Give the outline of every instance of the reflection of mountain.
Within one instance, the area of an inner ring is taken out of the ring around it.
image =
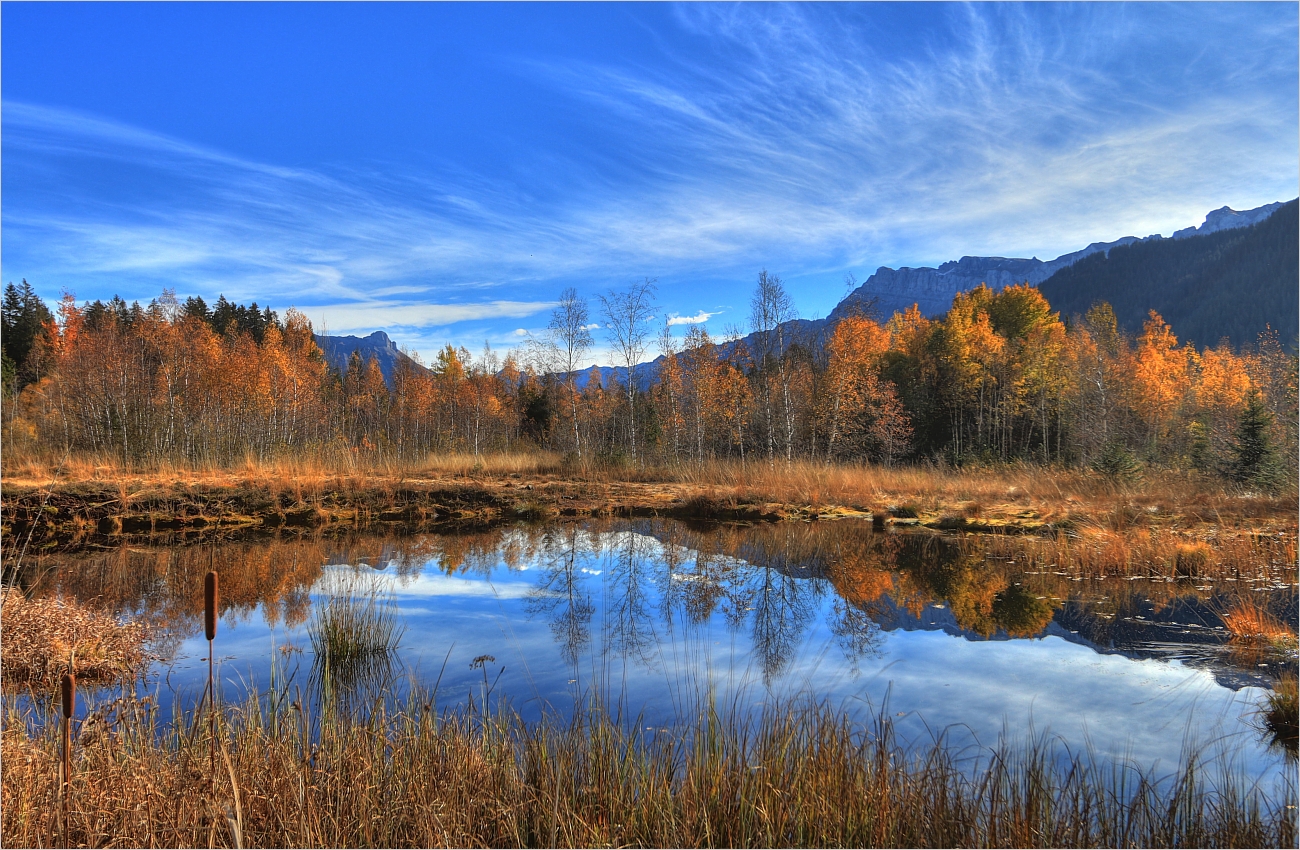
[[[1209,670],[1219,684],[1234,690],[1247,686],[1270,687],[1270,677],[1278,670],[1261,668],[1258,673],[1243,669],[1229,659],[1226,636],[1212,601],[1183,597],[1161,608],[1144,598],[1138,599],[1123,617],[1106,618],[1093,611],[1088,604],[1075,600],[1068,601],[1055,610],[1052,621],[1032,639],[1055,637],[1090,648],[1100,654],[1113,654],[1135,659],[1180,660],[1185,666]],[[882,631],[939,631],[971,641],[1016,640],[1002,629],[988,636],[960,626],[951,607],[944,602],[931,602],[915,614],[898,604],[887,594],[862,606]]]
[[[977,548],[937,535],[902,533],[874,534],[867,525],[783,525],[745,529],[744,534],[721,529],[683,534],[678,524],[646,520],[633,523],[638,533],[656,537],[662,543],[694,549],[699,557],[726,557],[741,565],[724,575],[718,597],[743,599],[752,617],[759,651],[776,662],[790,651],[792,635],[807,626],[806,602],[833,588],[842,601],[835,604],[861,612],[861,616],[846,616],[844,611],[830,612],[832,630],[843,642],[854,637],[844,632],[939,631],[970,641],[997,641],[1054,636],[1097,652],[1136,659],[1177,660],[1188,666],[1209,670],[1223,687],[1267,686],[1269,676],[1277,676],[1282,662],[1274,657],[1250,659],[1232,653],[1219,613],[1228,607],[1228,597],[1173,593],[1154,600],[1130,587],[1108,589],[1105,604],[1079,598],[1075,587],[1029,590],[1025,576],[992,568]],[[1286,622],[1296,621],[1295,599],[1291,597],[1285,609],[1273,612]],[[1070,598],[1053,609],[1037,598],[1044,593]],[[753,593],[756,580],[768,590],[780,586],[780,593]]]

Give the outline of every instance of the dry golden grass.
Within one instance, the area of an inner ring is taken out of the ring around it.
[[[433,455],[414,462],[325,455],[318,457],[255,461],[229,468],[165,466],[128,470],[103,459],[79,458],[62,466],[6,460],[5,485],[26,502],[27,517],[40,512],[39,498],[48,486],[69,498],[69,511],[60,515],[65,537],[77,533],[78,501],[114,502],[110,512],[264,514],[289,505],[326,507],[334,521],[364,523],[384,512],[421,504],[421,493],[454,490],[452,517],[462,508],[482,510],[482,518],[556,515],[560,509],[579,515],[624,514],[636,510],[702,518],[805,516],[864,511],[914,517],[937,528],[1042,532],[1024,547],[1037,553],[1036,564],[1087,576],[1130,575],[1192,579],[1238,577],[1295,580],[1297,517],[1295,500],[1246,494],[1199,475],[1153,472],[1132,488],[1120,487],[1091,473],[1023,464],[987,468],[838,466],[810,463],[722,462],[636,469],[571,464],[556,454]],[[81,522],[92,531],[97,516]]]
[[[995,559],[1014,560],[1021,568],[1083,578],[1126,577],[1138,576],[1163,580],[1218,581],[1225,579],[1294,584],[1296,580],[1296,541],[1294,532],[1258,533],[1248,530],[1215,528],[1204,538],[1204,527],[1131,527],[1123,532],[1085,525],[1068,534],[1010,537],[989,535],[972,544]]]
[[[51,597],[29,599],[16,589],[4,592],[0,609],[0,643],[4,644],[0,667],[5,687],[28,683],[50,686],[69,668],[82,680],[113,679],[136,672],[144,661],[145,628],[137,623],[118,623],[112,616],[70,600]]]
[[[952,511],[969,517],[1031,512],[1044,521],[1072,518],[1115,526],[1117,531],[1149,521],[1151,512],[1159,516],[1184,515],[1211,522],[1295,512],[1294,498],[1268,499],[1240,493],[1218,481],[1193,474],[1154,471],[1140,485],[1120,486],[1089,472],[1024,464],[987,467],[832,465],[810,462],[722,461],[637,468],[573,463],[553,452],[431,454],[417,459],[397,459],[374,453],[361,454],[328,450],[298,456],[264,459],[248,456],[241,463],[226,465],[160,463],[127,465],[110,456],[77,455],[67,458],[7,455],[2,462],[5,483],[41,487],[52,482],[112,482],[130,490],[161,483],[206,484],[261,483],[284,486],[310,486],[343,480],[361,486],[421,479],[464,478],[484,480],[511,476],[559,478],[594,484],[633,483],[686,485],[725,498],[820,506],[884,507],[907,504],[928,512]]]
[[[1115,770],[1088,754],[1065,757],[1044,739],[1000,746],[977,766],[961,764],[942,746],[910,752],[895,744],[886,718],[861,726],[819,704],[767,709],[757,721],[737,721],[706,708],[683,728],[648,733],[596,711],[529,725],[512,713],[437,715],[414,699],[402,710],[363,717],[326,712],[306,718],[296,704],[270,710],[252,703],[225,713],[218,724],[215,792],[209,793],[207,725],[185,716],[162,723],[148,705],[125,699],[104,712],[102,731],[77,750],[68,826],[71,844],[90,846],[665,846],[800,847],[1295,846],[1293,791],[1278,799],[1232,775],[1203,778],[1205,765],[1192,761],[1158,777],[1131,767]],[[6,846],[49,846],[59,840],[55,733],[39,733],[10,705],[3,732],[1,838]]]
[[[564,469],[561,456],[549,452],[472,454],[467,453],[431,454],[422,458],[405,460],[375,455],[359,457],[345,452],[324,451],[305,455],[263,459],[250,455],[240,463],[228,465],[206,465],[164,461],[146,464],[126,464],[111,456],[78,455],[67,458],[22,457],[5,459],[2,472],[6,482],[43,486],[51,481],[90,482],[129,482],[141,485],[152,482],[227,483],[250,481],[277,482],[312,482],[351,477],[366,479],[398,479],[418,477],[530,474],[553,474]]]
[[[1296,632],[1278,619],[1252,597],[1242,596],[1232,602],[1221,616],[1232,642],[1243,647],[1273,647],[1295,649],[1297,640]]]

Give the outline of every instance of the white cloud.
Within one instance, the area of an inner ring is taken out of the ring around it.
[[[720,311],[709,312],[702,310],[693,316],[680,316],[674,313],[669,315],[667,319],[667,324],[671,326],[680,325],[706,323],[712,316],[719,315]]]
[[[1240,209],[1295,196],[1298,160],[1294,28],[1272,12],[1197,6],[1115,7],[1081,4],[1066,7],[938,6],[944,36],[893,55],[876,50],[854,7],[687,6],[677,19],[716,46],[648,65],[520,64],[520,70],[595,109],[623,143],[617,156],[592,163],[556,150],[524,150],[548,165],[527,172],[546,192],[502,178],[444,171],[309,170],[259,163],[91,115],[5,100],[5,275],[125,290],[127,297],[148,297],[162,287],[295,307],[334,330],[454,326],[464,341],[511,335],[503,319],[535,315],[563,285],[639,276],[748,280],[763,265],[787,278],[803,273],[872,272],[877,265],[925,265],[973,253],[1053,257],[1093,241],[1176,230],[1225,203]],[[1165,55],[1211,43],[1204,21],[1222,17],[1250,48],[1191,55],[1174,76],[1133,72],[1132,57]],[[151,197],[53,177],[104,159],[141,175],[140,185],[164,187]],[[802,312],[827,312],[842,289],[796,293]],[[697,316],[669,316],[670,325],[703,322],[717,314],[702,310]]]
[[[518,328],[513,331],[513,336],[522,338],[528,336],[528,331],[522,328]]]
[[[461,304],[437,304],[414,302],[371,302],[318,305],[301,309],[319,327],[328,327],[330,332],[381,327],[416,327],[445,326],[465,321],[525,317],[553,307],[553,302],[492,301]]]

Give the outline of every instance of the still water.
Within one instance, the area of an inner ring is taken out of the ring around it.
[[[1075,579],[984,548],[979,538],[878,532],[859,522],[758,525],[694,525],[666,520],[627,520],[510,527],[447,534],[271,539],[150,549],[122,549],[47,563],[42,583],[151,622],[158,636],[148,685],[163,703],[197,701],[208,669],[201,624],[203,573],[214,567],[222,574],[222,616],[216,650],[222,699],[230,703],[269,686],[274,665],[280,685],[309,689],[314,663],[311,632],[324,605],[340,595],[375,594],[403,630],[396,654],[356,680],[363,701],[379,693],[401,700],[412,682],[435,692],[439,707],[503,701],[528,718],[571,713],[576,701],[598,698],[651,728],[688,720],[702,699],[741,713],[809,697],[863,718],[887,713],[902,739],[924,746],[940,736],[960,748],[994,744],[999,737],[1050,736],[1071,749],[1172,770],[1190,744],[1270,783],[1294,769],[1260,730],[1256,712],[1272,675],[1295,658],[1248,656],[1231,649],[1217,615],[1222,589],[1188,582]],[[1248,591],[1295,625],[1295,588],[1273,582]]]

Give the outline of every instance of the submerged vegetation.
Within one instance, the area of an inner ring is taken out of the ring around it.
[[[862,726],[815,702],[768,708],[750,720],[704,706],[680,728],[650,731],[591,706],[569,719],[526,723],[511,711],[439,713],[416,696],[396,710],[379,705],[369,716],[325,711],[310,718],[299,703],[273,708],[257,698],[223,713],[217,726],[217,774],[209,794],[207,725],[181,715],[165,721],[147,701],[122,700],[105,722],[108,730],[77,750],[67,838],[74,845],[255,846],[821,846],[826,847],[1295,846],[1295,790],[1253,787],[1222,764],[1217,772],[1192,752],[1167,775],[1099,761],[1092,753],[1068,753],[1045,737],[976,753],[955,754],[941,742],[920,751],[899,746],[885,714]],[[59,840],[55,733],[29,733],[31,721],[9,704],[3,732],[3,838],[6,846],[50,846]]]

